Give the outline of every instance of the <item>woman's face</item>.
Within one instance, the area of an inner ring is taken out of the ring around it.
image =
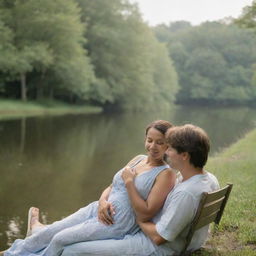
[[[154,159],[161,160],[163,159],[167,146],[165,137],[161,132],[154,128],[150,128],[147,133],[145,143],[145,147],[148,153],[148,155]]]

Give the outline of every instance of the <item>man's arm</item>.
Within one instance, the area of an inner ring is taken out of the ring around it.
[[[157,230],[156,229],[156,225],[152,222],[142,222],[138,220],[137,221],[137,222],[144,233],[157,245],[159,245],[166,242],[166,240],[158,234]]]
[[[154,227],[156,233],[160,236],[167,241],[174,241],[177,237],[191,222],[195,213],[196,207],[193,196],[185,191],[179,191],[178,193],[174,193],[170,194],[169,200],[167,202],[168,206],[163,209],[162,212],[161,218],[159,219]],[[155,236],[154,240],[156,240],[157,244],[161,244],[161,239]]]
[[[192,221],[194,209],[194,204],[190,194],[182,192],[174,195],[168,203],[169,204],[162,215],[160,220],[156,224],[152,222],[143,222],[137,217],[137,222],[141,228],[144,233],[157,245],[163,244],[167,241],[173,241],[177,236],[183,230],[186,225]]]

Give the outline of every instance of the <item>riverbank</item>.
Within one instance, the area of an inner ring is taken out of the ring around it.
[[[194,255],[211,256],[249,256],[256,255],[256,216],[255,212],[256,206],[255,194],[256,188],[255,170],[256,162],[256,129],[255,129],[229,148],[214,157],[210,158],[206,169],[214,173],[218,178],[222,187],[228,182],[230,182],[234,184],[228,203],[225,210],[220,224],[217,230],[213,236],[208,242],[206,246],[207,249],[199,253],[194,253]]]
[[[102,108],[96,106],[74,105],[67,104],[59,101],[52,100],[32,101],[24,102],[17,100],[8,100],[0,99],[0,119],[5,119],[23,117],[27,117],[45,115],[53,115],[76,114],[94,114],[102,112]]]

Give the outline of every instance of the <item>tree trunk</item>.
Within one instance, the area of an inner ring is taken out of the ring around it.
[[[49,98],[52,99],[53,99],[54,95],[54,89],[51,87],[49,90]]]
[[[43,89],[40,82],[38,81],[37,85],[36,86],[36,99],[40,99],[43,98]]]
[[[43,80],[45,76],[45,72],[47,71],[42,71],[40,79],[38,79],[36,86],[36,99],[40,99],[44,97],[44,91]]]
[[[27,101],[27,95],[26,80],[26,75],[27,74],[24,73],[20,74],[21,86],[21,97],[22,101]]]

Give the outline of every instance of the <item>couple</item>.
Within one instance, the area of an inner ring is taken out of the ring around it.
[[[209,149],[209,139],[205,132],[198,127],[191,125],[173,127],[169,122],[160,120],[151,123],[146,129],[145,147],[149,156],[139,156],[130,161],[127,166],[119,171],[114,177],[113,182],[102,194],[99,201],[92,203],[66,218],[47,226],[43,226],[38,220],[38,209],[34,208],[30,211],[32,215],[31,222],[32,235],[23,240],[16,240],[10,249],[4,252],[4,256],[11,256],[15,255],[26,256],[44,255],[48,256],[89,255],[171,255],[179,253],[183,248],[185,237],[198,205],[202,192],[215,190],[219,188],[216,178],[211,174],[202,170],[207,160]],[[188,249],[198,249],[203,243],[207,237],[208,227],[206,226],[196,232]],[[164,160],[165,153],[169,159],[172,168],[180,171],[182,179],[176,182],[176,176]]]

